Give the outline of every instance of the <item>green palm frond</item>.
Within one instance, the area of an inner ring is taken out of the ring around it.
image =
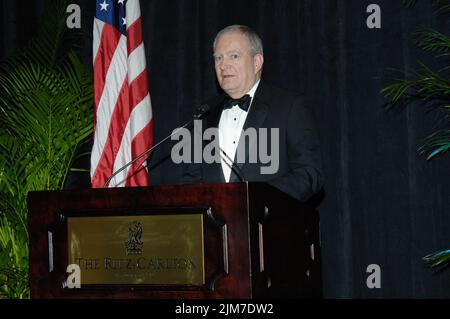
[[[449,1],[445,0],[431,0],[432,5],[438,6],[438,12],[450,12],[450,4],[446,3]],[[417,4],[417,0],[404,0],[403,2],[407,7],[411,8],[415,6]]]
[[[5,217],[0,218],[0,247],[3,247],[0,250],[0,299],[5,298],[29,298],[28,277],[28,244],[27,237],[17,232],[15,226]]]
[[[51,67],[56,66],[66,58],[67,47],[74,49],[77,45],[78,40],[81,34],[77,29],[68,31],[66,24],[66,9],[70,1],[66,0],[45,0],[45,10],[42,16],[39,20],[39,28],[34,36],[29,43],[27,47],[23,48],[16,56],[11,58],[8,62],[20,61],[27,60],[40,65]]]
[[[449,266],[450,264],[450,250],[446,250],[442,251],[430,254],[424,257],[423,256],[423,260],[433,268],[438,268],[442,269]]]
[[[27,253],[26,248],[27,244],[26,237],[18,236],[17,232],[14,231],[14,227],[9,220],[5,217],[0,219],[0,245],[3,247],[7,247],[7,249],[3,250],[3,254],[8,252],[15,263],[26,267],[26,261]]]
[[[22,299],[25,298],[29,298],[28,277],[28,268],[11,268],[0,268],[0,299],[9,299],[18,298]]]
[[[417,1],[418,0],[403,0],[403,2],[407,7],[411,7],[415,6],[415,5]]]
[[[7,222],[0,223],[0,251],[4,252],[0,262],[0,279],[4,276],[4,284],[9,288],[0,291],[0,295],[22,297],[22,285],[15,281],[23,279],[24,267],[14,256],[18,251],[27,256],[27,210],[26,201],[29,190],[62,189],[75,156],[75,152],[79,144],[85,141],[92,133],[93,112],[91,106],[93,99],[92,80],[75,54],[70,53],[61,67],[49,68],[24,59],[22,65],[16,61],[11,72],[0,72],[0,109],[1,115],[0,140],[0,214]],[[13,288],[16,283],[19,287]]]
[[[449,128],[444,130],[441,130],[434,133],[427,137],[424,141],[419,149],[419,153],[422,154],[429,153],[426,160],[430,160],[434,157],[449,150],[450,148],[450,132]]]
[[[1,167],[0,178],[0,192],[2,195],[2,204],[1,208],[4,216],[8,217],[9,221],[15,221],[18,227],[17,230],[23,234],[27,234],[26,221],[26,194],[31,188],[29,184],[33,179],[33,175],[42,174],[45,163],[39,162],[37,158],[39,151],[32,143],[27,142],[21,144],[15,137],[4,135],[0,137],[0,163]]]
[[[392,107],[402,100],[407,99],[411,97],[411,93],[417,86],[417,80],[411,80],[401,79],[395,78],[397,79],[393,79],[393,83],[383,88],[380,92],[386,98],[391,101],[390,102],[387,107]]]
[[[416,42],[418,47],[424,50],[440,54],[442,56],[448,56],[450,52],[450,37],[442,33],[435,30],[430,29],[428,30],[422,30],[416,33]]]
[[[432,107],[433,109],[443,113],[444,117],[439,119],[440,128],[425,138],[418,150],[420,154],[427,154],[427,161],[450,150],[450,64],[439,70],[434,70],[420,62],[420,68],[416,69],[411,69],[399,70],[400,76],[393,80],[392,83],[384,87],[380,92],[389,102],[387,105],[389,109],[400,106],[407,106],[420,104]],[[448,57],[450,54],[450,35],[431,29],[416,32],[416,45],[424,51],[437,54],[435,58]],[[427,255],[423,258],[432,268],[439,267],[447,268],[450,264],[450,250],[447,250]],[[437,13],[446,13],[450,12],[450,4],[448,0],[432,0],[432,4],[438,6]],[[415,0],[405,0],[404,2],[408,7],[412,7],[418,2]],[[445,59],[442,59],[437,62],[449,62]],[[445,120],[444,127],[441,125]]]
[[[443,113],[447,119],[450,119],[450,83],[449,79],[448,68],[437,71],[433,70],[420,62],[421,68],[416,70],[409,69],[405,71],[395,70],[404,76],[403,80],[399,78],[393,80],[393,83],[386,86],[379,92],[390,101],[387,105],[388,108],[393,108],[401,104],[406,105],[422,104],[430,107]],[[431,160],[438,155],[443,153],[450,149],[450,133],[449,129],[445,128],[432,133],[424,139],[418,150],[420,154],[427,154],[427,160]],[[446,125],[449,125],[447,120]]]
[[[421,63],[422,68],[416,70],[412,69],[404,70],[406,71],[400,70],[403,79],[398,78],[393,80],[393,83],[384,87],[380,92],[383,95],[389,100],[390,100],[389,107],[394,107],[400,100],[410,100],[426,102],[433,100],[435,106],[442,106],[447,104],[450,99],[450,82],[446,73],[447,69],[435,71]]]
[[[92,132],[93,112],[92,108],[93,94],[92,78],[74,52],[67,52],[69,38],[65,24],[65,10],[68,0],[48,0],[46,13],[41,24],[42,28],[27,48],[0,67],[0,298],[21,298],[28,297],[28,270],[27,195],[29,191],[38,190],[62,189],[76,154],[77,147],[89,138]]]
[[[24,68],[20,67],[9,74],[0,74],[1,107],[4,115],[2,119],[2,130],[15,137],[20,144],[27,145],[34,145],[35,159],[45,159],[47,168],[43,171],[47,171],[49,176],[44,180],[62,183],[67,173],[77,145],[84,141],[92,133],[92,112],[90,106],[93,99],[93,93],[91,79],[86,74],[81,63],[74,54],[70,54],[67,62],[60,68],[53,70],[31,64]],[[61,188],[61,184],[55,185],[48,182],[45,189],[56,189]],[[55,177],[49,172],[57,172]],[[44,87],[41,83],[47,83]]]

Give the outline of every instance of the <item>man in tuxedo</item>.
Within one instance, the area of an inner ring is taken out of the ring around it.
[[[234,25],[225,28],[218,33],[213,44],[216,74],[218,82],[224,93],[208,101],[211,111],[203,121],[202,129],[218,127],[218,138],[220,161],[210,164],[204,162],[197,164],[189,164],[184,173],[184,182],[194,183],[203,182],[236,182],[242,180],[267,182],[298,200],[305,201],[321,190],[323,183],[319,142],[310,106],[303,96],[272,87],[260,80],[264,61],[262,42],[258,35],[247,26]],[[267,158],[261,158],[261,148],[265,149],[275,163],[268,163]],[[258,135],[247,134],[252,129]]]

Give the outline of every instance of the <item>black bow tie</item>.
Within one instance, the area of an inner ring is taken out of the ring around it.
[[[223,110],[231,108],[235,105],[237,105],[243,110],[247,112],[249,108],[251,100],[251,98],[249,94],[245,95],[239,99],[234,99],[230,98],[226,100],[225,99],[224,106]]]

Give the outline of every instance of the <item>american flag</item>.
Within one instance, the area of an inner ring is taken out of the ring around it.
[[[139,0],[96,0],[96,15],[94,20],[93,43],[94,89],[95,105],[94,128],[94,142],[91,157],[91,175],[92,187],[102,187],[111,175],[131,160],[153,145],[153,131],[151,102],[148,87],[148,80],[144,46],[142,36],[142,21]],[[109,187],[130,186],[145,186],[150,184],[144,157],[115,176],[109,183]]]

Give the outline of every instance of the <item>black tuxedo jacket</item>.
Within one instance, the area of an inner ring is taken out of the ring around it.
[[[260,138],[252,143],[247,139],[245,143],[245,160],[243,164],[235,161],[229,182],[236,182],[240,180],[239,174],[244,180],[266,182],[299,200],[305,201],[321,190],[323,183],[322,164],[320,147],[314,119],[310,106],[302,96],[269,86],[261,81],[257,89],[244,125],[243,130],[253,127],[257,130],[266,127],[268,135],[267,142],[268,155],[272,152],[270,145],[271,137],[271,128],[279,128],[279,168],[274,174],[261,174],[261,168],[270,165],[261,162],[259,156],[256,163],[250,163],[249,154],[258,153]],[[217,163],[208,164],[203,161],[199,164],[186,164],[183,175],[183,183],[196,183],[225,182],[221,164]],[[207,101],[211,108],[209,115],[203,121],[202,126],[203,130],[212,127],[218,127],[222,109],[223,102],[227,95],[223,94]],[[242,134],[238,146],[243,144]],[[211,141],[204,141],[205,145]]]

